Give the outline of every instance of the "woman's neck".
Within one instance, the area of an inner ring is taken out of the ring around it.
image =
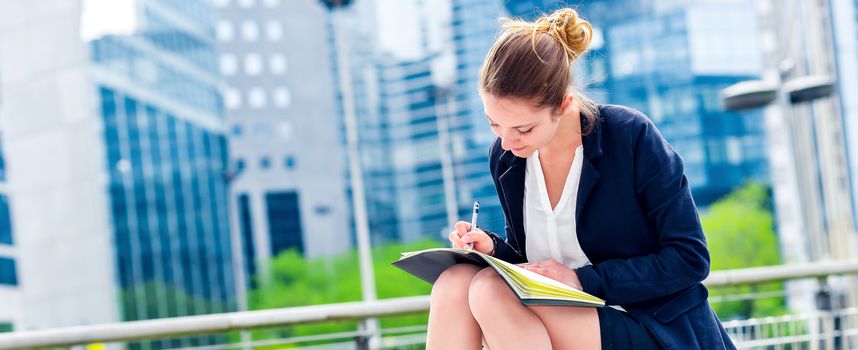
[[[573,105],[566,113],[560,117],[557,132],[552,140],[546,145],[539,149],[540,156],[545,156],[552,157],[556,155],[562,155],[574,152],[577,147],[582,144],[581,125],[581,115],[579,109]]]

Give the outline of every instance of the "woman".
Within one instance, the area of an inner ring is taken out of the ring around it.
[[[490,127],[498,137],[490,149],[490,168],[506,218],[506,240],[481,229],[472,230],[468,222],[459,222],[449,237],[454,247],[464,247],[470,243],[478,250],[571,285],[605,300],[610,307],[592,308],[523,305],[493,270],[460,264],[443,272],[432,289],[427,346],[431,349],[476,349],[483,340],[490,349],[721,349],[734,347],[707,301],[708,290],[700,283],[709,273],[709,253],[680,159],[646,116],[627,107],[594,104],[572,88],[571,63],[585,52],[592,38],[592,27],[572,9],[561,9],[534,22],[506,21],[481,70],[479,88]]]

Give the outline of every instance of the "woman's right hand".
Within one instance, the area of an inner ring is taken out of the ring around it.
[[[452,231],[449,235],[449,239],[453,248],[468,249],[468,243],[473,243],[473,249],[479,252],[490,255],[495,249],[493,241],[490,236],[478,228],[471,232],[471,223],[463,221],[460,221],[455,224],[455,231]]]

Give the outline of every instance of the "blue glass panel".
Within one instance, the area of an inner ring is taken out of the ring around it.
[[[4,257],[0,257],[0,285],[5,285],[18,286],[18,281],[15,261],[9,258]]]
[[[246,278],[251,288],[256,288],[257,282],[255,278],[257,273],[256,258],[256,253],[254,244],[252,219],[249,195],[241,193],[238,197],[238,204],[239,226],[243,251],[243,257],[246,274]]]
[[[9,245],[13,244],[13,237],[11,219],[9,207],[8,198],[6,195],[0,194],[0,244],[5,244]]]
[[[265,195],[267,214],[269,225],[270,243],[272,255],[276,255],[282,251],[288,249],[295,249],[303,253],[303,234],[300,215],[300,208],[297,192],[272,192]]]
[[[2,139],[0,139],[0,181],[4,181],[6,180],[5,171],[5,160],[4,153],[2,147]]]

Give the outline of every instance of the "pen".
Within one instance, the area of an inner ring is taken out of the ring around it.
[[[476,228],[479,210],[479,201],[475,201],[473,208],[471,223],[471,232],[475,232],[477,228]],[[469,243],[468,244],[468,249],[473,250],[473,242]]]

